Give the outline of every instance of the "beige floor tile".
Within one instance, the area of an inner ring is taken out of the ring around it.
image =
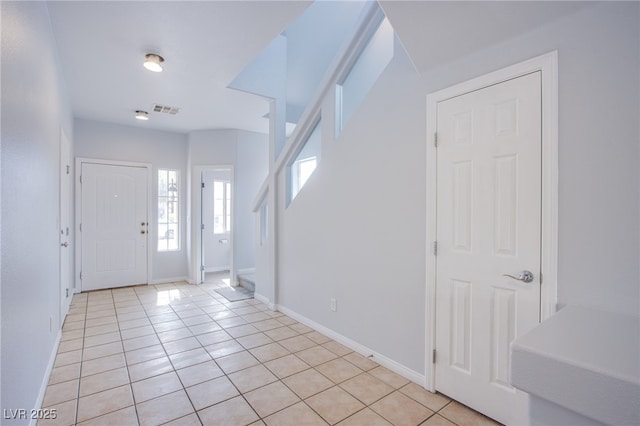
[[[253,323],[262,321],[270,319],[268,315],[263,312],[257,312],[255,313],[248,314],[246,315],[242,315],[242,318],[249,323]]]
[[[281,379],[292,375],[310,368],[310,366],[295,356],[293,354],[278,358],[263,364]]]
[[[91,375],[96,374],[126,366],[125,358],[123,353],[118,353],[113,355],[82,362],[81,376],[83,377]]]
[[[80,362],[82,359],[82,350],[74,350],[76,351],[71,351],[63,353],[58,353],[55,360],[54,367],[59,367],[76,363]]]
[[[245,325],[241,325],[236,327],[226,328],[226,332],[230,334],[232,337],[237,338],[257,333],[260,331],[249,323]]]
[[[253,366],[259,363],[257,359],[248,351],[243,351],[237,353],[216,359],[216,362],[225,373],[228,374]]]
[[[230,328],[248,324],[248,322],[243,318],[239,316],[235,316],[231,317],[222,319],[215,321],[223,328]]]
[[[264,363],[265,362],[291,354],[288,350],[277,343],[272,343],[267,345],[261,346],[250,350],[251,353],[260,361]]]
[[[330,424],[335,424],[366,407],[363,404],[341,388],[335,386],[309,398],[304,401]]]
[[[167,343],[173,341],[180,340],[185,338],[194,337],[190,330],[186,327],[181,327],[183,328],[179,328],[167,331],[157,333],[158,337],[162,343]]]
[[[166,313],[162,314],[153,316],[149,316],[149,319],[152,324],[157,324],[170,321],[175,321],[181,319],[174,313]]]
[[[187,388],[186,390],[192,403],[197,411],[239,395],[239,393],[231,382],[225,377],[221,377]]]
[[[358,412],[337,424],[340,426],[393,426],[389,422],[382,417],[377,414],[369,408],[365,408],[365,409]]]
[[[435,415],[429,418],[428,420],[421,424],[421,426],[456,426],[455,424],[448,420],[438,414],[435,414]]]
[[[237,426],[247,425],[259,419],[258,415],[246,401],[241,396],[236,397],[201,410],[198,414],[204,426],[238,425]]]
[[[166,354],[162,345],[156,345],[154,346],[148,347],[132,351],[128,351],[125,355],[126,359],[128,365],[130,365],[166,356]]]
[[[366,373],[364,373],[342,383],[340,386],[345,390],[367,405],[371,404],[394,391],[393,387]]]
[[[85,329],[85,323],[84,321],[70,322],[65,321],[65,322],[62,329],[64,331],[70,331],[82,329]]]
[[[315,346],[296,353],[296,356],[300,358],[308,364],[312,366],[316,366],[332,360],[338,357],[337,355],[321,346]]]
[[[184,387],[188,387],[223,376],[224,374],[222,371],[214,361],[211,360],[206,362],[201,363],[177,370],[177,373]]]
[[[289,338],[299,335],[296,331],[288,327],[281,324],[281,327],[268,330],[263,332],[268,336],[274,340],[278,341]]]
[[[106,333],[92,336],[88,336],[84,338],[84,347],[86,348],[105,344],[120,341],[121,337],[119,332],[109,332],[111,333]]]
[[[208,353],[204,348],[199,348],[171,355],[169,357],[175,369],[179,369],[198,364],[211,360],[211,357]]]
[[[414,383],[410,383],[400,389],[401,392],[425,406],[433,411],[438,411],[448,404],[451,400],[447,397],[441,394],[433,393]]]
[[[171,421],[163,424],[163,426],[201,426],[202,424],[198,416],[194,413],[188,415]]]
[[[49,419],[42,419],[37,421],[37,425],[54,426],[66,426],[75,425],[76,417],[76,410],[77,398],[69,401],[60,403],[50,406],[43,407],[46,413],[50,414]]]
[[[246,315],[255,313],[259,312],[255,307],[251,306],[246,306],[244,307],[238,308],[234,308],[233,310],[236,314],[241,315]]]
[[[94,336],[107,333],[117,332],[119,329],[117,323],[111,323],[94,327],[90,327],[85,329],[84,337]]]
[[[156,335],[148,335],[125,340],[122,341],[124,348],[125,352],[133,351],[134,350],[152,346],[157,345],[161,343]]]
[[[41,406],[45,407],[55,405],[72,400],[75,400],[78,396],[79,379],[68,381],[47,386],[44,399]]]
[[[241,337],[237,339],[238,343],[239,343],[247,349],[251,349],[257,347],[273,343],[273,340],[263,333],[252,334],[247,336]]]
[[[76,329],[78,330],[65,331],[61,333],[61,342],[64,342],[70,340],[80,339],[84,337],[84,329]]]
[[[279,328],[283,326],[280,322],[274,319],[268,319],[254,323],[251,324],[258,329],[263,332],[277,328]]]
[[[138,318],[140,319],[135,319],[127,321],[120,322],[119,325],[120,330],[124,330],[132,328],[137,328],[150,325],[151,323],[149,319],[145,318]]]
[[[123,352],[123,348],[122,343],[118,341],[119,342],[115,342],[83,349],[83,361],[85,361],[108,356]]]
[[[292,352],[298,352],[310,348],[317,346],[317,344],[303,335],[299,335],[297,336],[281,340],[277,342],[287,349]]]
[[[328,342],[332,340],[328,337],[316,331],[312,331],[314,332],[306,333],[305,336],[320,345]]]
[[[82,377],[80,381],[80,387],[79,396],[81,397],[121,386],[129,383],[129,376],[126,368],[122,367],[122,368],[111,370],[93,375]]]
[[[245,393],[252,390],[263,386],[278,380],[278,378],[262,365],[255,365],[255,366],[244,369],[231,374],[228,376],[241,393]]]
[[[337,342],[333,341],[329,341],[329,342],[323,344],[322,346],[331,351],[339,356],[344,356],[354,351],[341,344]]]
[[[368,373],[374,376],[392,386],[397,389],[398,389],[409,383],[409,380],[399,375],[384,367],[380,366],[368,371],[370,372]]]
[[[146,318],[147,314],[143,311],[137,310],[139,311],[135,311],[127,313],[121,313],[117,315],[118,319],[118,322],[122,323],[123,322],[130,321],[135,319]]]
[[[178,376],[175,372],[170,372],[142,380],[131,384],[136,404],[177,391],[183,388]]]
[[[307,405],[303,402],[299,402],[266,418],[265,421],[268,426],[326,426],[327,423]]]
[[[78,403],[78,411],[77,418],[78,422],[86,420],[106,414],[133,405],[133,400],[130,385],[126,385],[119,387],[79,398]]]
[[[290,325],[297,324],[297,321],[285,315],[281,315],[277,316],[278,321],[285,325]]]
[[[150,325],[139,327],[121,330],[121,336],[123,340],[155,334],[155,329]]]
[[[83,342],[84,342],[83,338],[76,338],[78,339],[74,339],[60,342],[58,348],[58,352],[56,353],[61,353],[78,350],[83,348]]]
[[[383,417],[395,425],[416,425],[421,423],[434,413],[430,410],[401,393],[396,391],[371,405],[370,408]]]
[[[245,348],[234,340],[228,340],[230,341],[225,341],[206,346],[205,350],[206,349],[211,356],[215,359],[235,353],[240,352],[245,350]]]
[[[107,324],[117,323],[117,319],[115,315],[104,317],[101,318],[89,319],[85,321],[85,327],[89,328],[90,327],[94,327]]]
[[[314,330],[306,325],[301,323],[299,323],[295,324],[289,325],[289,327],[301,334],[304,334],[309,333],[314,331]]]
[[[200,343],[204,346],[212,345],[213,344],[228,341],[233,339],[229,334],[222,330],[214,331],[198,335],[196,337]]]
[[[183,328],[186,326],[185,325],[181,320],[177,319],[178,320],[175,320],[153,324],[153,328],[159,333],[177,329]]]
[[[315,367],[317,370],[337,384],[356,376],[362,373],[362,370],[342,358],[338,358]]]
[[[368,371],[379,366],[379,364],[362,355],[355,352],[353,352],[342,357],[358,367],[364,371]]]
[[[200,335],[221,330],[221,327],[212,321],[210,317],[207,317],[207,321],[200,324],[189,326],[190,331],[195,335]]]
[[[128,369],[131,382],[134,382],[142,380],[172,371],[173,367],[168,357],[162,357],[129,366]]]
[[[49,380],[49,385],[55,384],[72,380],[78,379],[80,376],[80,371],[81,363],[77,363],[53,368]]]
[[[300,401],[298,397],[281,382],[278,381],[245,394],[244,395],[251,406],[255,409],[259,416],[263,418],[292,405]]]
[[[135,407],[131,406],[117,411],[115,411],[77,424],[80,426],[111,426],[115,425],[120,426],[136,426],[139,424]]]
[[[190,350],[202,347],[199,341],[194,337],[190,337],[182,339],[173,341],[165,343],[163,345],[167,354],[171,355]]]
[[[498,423],[487,417],[455,401],[453,401],[439,411],[438,414],[459,426],[489,426],[498,425]]]
[[[309,369],[283,379],[283,382],[298,395],[301,399],[305,399],[329,388],[335,385],[334,383],[313,369]]]
[[[139,420],[141,426],[153,426],[162,424],[191,414],[194,410],[184,390],[182,390],[159,397],[136,405]]]

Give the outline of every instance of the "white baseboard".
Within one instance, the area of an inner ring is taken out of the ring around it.
[[[301,323],[306,325],[349,348],[360,354],[373,360],[379,364],[421,386],[424,386],[426,376],[415,371],[394,360],[374,351],[369,348],[311,320],[281,305],[276,305],[277,310]]]
[[[269,308],[270,310],[275,311],[277,310],[277,306],[273,303],[271,302],[269,298],[265,296],[258,293],[254,292],[254,299],[266,304]]]
[[[62,327],[60,327],[57,334],[47,366],[39,392],[34,409],[41,409],[44,399],[51,373],[54,366],[57,353],[58,349],[61,339]],[[31,419],[29,426],[36,426],[37,419]]]
[[[149,280],[148,284],[151,285],[162,284],[174,282],[189,282],[189,278],[184,276],[180,277],[176,277],[162,278],[157,279]]]
[[[230,270],[229,266],[223,266],[219,267],[205,267],[205,273],[220,272],[226,272],[230,271]]]

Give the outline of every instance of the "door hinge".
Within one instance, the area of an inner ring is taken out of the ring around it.
[[[70,165],[66,165],[66,173],[67,175],[70,174]]]
[[[64,289],[66,290],[66,298],[70,297],[69,296],[69,288]]]
[[[205,188],[205,183],[203,182],[201,182],[201,188]]]
[[[434,147],[438,148],[438,139],[437,135],[438,136],[437,132],[434,132]]]
[[[433,349],[432,354],[432,363],[435,364],[436,362],[436,349]]]
[[[200,269],[203,273],[205,270],[205,266],[203,265],[202,264]]]
[[[437,256],[438,250],[438,246],[437,241],[434,241],[433,244],[433,252],[434,256]]]
[[[80,175],[79,178],[80,185],[81,184],[83,183],[82,175]]]
[[[83,274],[81,270],[79,276],[80,280],[84,279],[83,278]]]
[[[205,229],[205,225],[203,224],[201,224],[201,230],[204,230]]]
[[[79,226],[79,231],[82,232],[82,223],[80,223]]]

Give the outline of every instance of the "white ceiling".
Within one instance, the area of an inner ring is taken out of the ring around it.
[[[48,1],[52,26],[73,111],[76,117],[114,123],[187,133],[192,130],[233,128],[268,133],[268,121],[262,117],[268,112],[268,104],[263,98],[226,88],[235,76],[294,19],[309,5],[309,1],[112,1]],[[150,51],[165,57],[164,73],[152,73],[143,68],[144,55]],[[176,116],[150,112],[154,103],[182,108]],[[143,122],[134,119],[134,111],[138,109],[149,111],[151,120]]]

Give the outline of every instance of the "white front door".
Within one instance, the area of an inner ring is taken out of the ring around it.
[[[142,284],[147,283],[148,203],[147,168],[127,166],[87,163],[82,163],[81,180],[81,190],[82,280],[82,291]]]
[[[541,72],[530,74],[443,101],[437,104],[437,240],[436,275],[436,351],[435,382],[437,390],[505,424],[521,424],[527,420],[528,396],[510,385],[510,342],[539,323],[540,307],[541,233]],[[523,278],[522,271],[531,271],[534,279]]]
[[[64,133],[61,130],[60,149],[60,198],[59,202],[60,212],[59,234],[60,252],[60,323],[62,324],[68,311],[72,295],[71,250],[72,250],[70,236],[71,223],[70,219],[71,203],[71,150],[69,141]]]

